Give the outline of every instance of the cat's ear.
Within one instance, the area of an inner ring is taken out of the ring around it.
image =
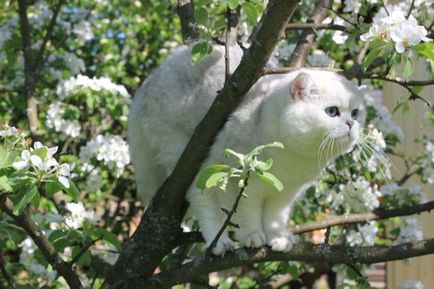
[[[313,80],[310,75],[304,72],[301,72],[293,81],[290,86],[290,90],[292,98],[296,101],[302,100],[303,99],[313,93],[316,93],[318,90]]]

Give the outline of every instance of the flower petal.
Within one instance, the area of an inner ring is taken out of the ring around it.
[[[59,175],[58,180],[64,187],[68,189],[69,187],[70,189],[70,184],[68,178],[67,178],[64,176],[60,176]]]

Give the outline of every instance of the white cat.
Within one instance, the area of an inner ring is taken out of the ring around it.
[[[329,161],[351,148],[360,136],[365,117],[363,98],[355,84],[332,72],[303,69],[286,75],[271,75],[262,77],[249,91],[241,104],[228,120],[213,145],[203,166],[228,162],[224,158],[224,149],[229,148],[242,153],[247,153],[257,146],[275,141],[282,142],[286,148],[265,150],[261,158],[273,157],[274,163],[271,172],[282,181],[285,189],[281,192],[252,176],[246,191],[248,198],[242,199],[232,221],[240,226],[235,231],[236,238],[246,246],[258,247],[267,244],[277,251],[290,251],[295,239],[287,228],[290,208],[295,196],[302,186],[312,181]],[[219,89],[223,88],[225,71],[223,46],[215,46],[212,54],[196,65],[191,65],[190,48],[182,47],[172,54],[144,83],[134,98],[129,117],[128,134],[131,157],[136,173],[138,194],[145,202],[149,201],[153,194],[171,172],[195,128],[209,108]],[[226,218],[221,208],[231,209],[239,190],[235,182],[228,184],[227,192],[215,191],[204,194],[192,184],[187,194],[192,214],[197,218],[207,245],[211,243]],[[234,247],[233,242],[225,231],[212,251],[218,255]],[[231,47],[231,69],[237,66],[242,56],[241,48]]]

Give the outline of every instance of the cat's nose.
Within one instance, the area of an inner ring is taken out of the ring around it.
[[[350,129],[351,129],[354,123],[354,121],[352,120],[347,120],[346,123]]]

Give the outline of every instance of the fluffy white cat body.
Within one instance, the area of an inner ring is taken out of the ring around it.
[[[241,227],[235,230],[236,238],[246,246],[258,247],[267,244],[274,250],[282,251],[289,250],[294,242],[294,238],[287,229],[290,207],[301,187],[315,178],[326,163],[350,148],[360,135],[364,119],[362,97],[353,83],[331,72],[308,70],[302,70],[284,75],[271,75],[262,77],[247,94],[237,110],[233,113],[218,136],[203,167],[213,164],[225,163],[224,150],[230,148],[238,152],[247,153],[257,146],[277,141],[282,142],[286,149],[271,149],[263,151],[262,158],[272,157],[274,162],[270,171],[282,181],[284,189],[281,193],[255,177],[251,177],[246,192],[249,197],[242,199],[232,221]],[[197,125],[206,113],[217,93],[224,85],[224,47],[215,46],[211,55],[194,67],[191,63],[190,50],[187,46],[179,49],[148,78],[136,94],[131,107],[128,129],[131,157],[136,173],[138,193],[147,202],[173,169],[180,155]],[[231,209],[239,190],[236,181],[229,183],[227,193],[216,190],[204,194],[192,184],[187,194],[192,214],[197,218],[207,245],[211,243],[226,218],[221,208]],[[220,254],[234,246],[226,231],[220,238],[213,252]],[[231,68],[236,67],[243,56],[241,49],[233,47],[231,51]]]

